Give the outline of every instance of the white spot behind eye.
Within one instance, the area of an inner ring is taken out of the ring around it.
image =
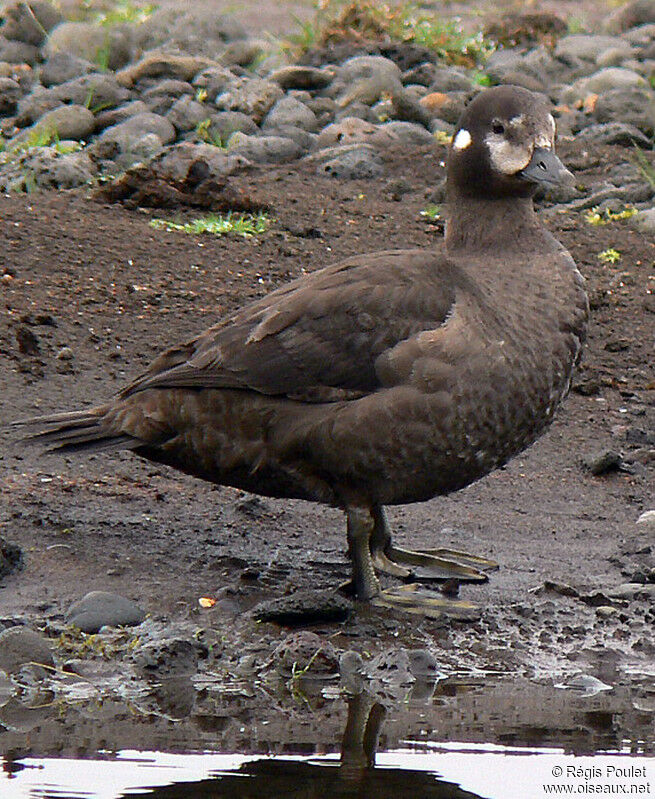
[[[459,151],[464,149],[468,147],[472,142],[472,138],[468,130],[464,129],[460,129],[456,135],[453,141],[452,148]]]

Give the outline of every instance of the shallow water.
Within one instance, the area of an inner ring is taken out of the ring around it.
[[[212,799],[220,797],[360,798],[531,799],[553,795],[612,795],[655,796],[655,687],[651,681],[631,690],[562,690],[546,685],[488,678],[480,681],[445,680],[404,686],[378,685],[354,695],[324,681],[285,683],[263,695],[257,686],[192,686],[179,683],[153,686],[152,696],[119,701],[88,699],[75,692],[65,703],[43,695],[23,704],[15,697],[0,708],[0,753],[5,755],[0,780],[1,799],[117,799],[137,795],[159,799]]]

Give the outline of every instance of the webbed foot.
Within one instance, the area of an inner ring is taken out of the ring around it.
[[[375,596],[370,601],[373,606],[396,610],[435,619],[442,618],[464,621],[474,621],[480,618],[481,612],[479,607],[472,603],[463,600],[449,599],[435,592],[427,591],[417,584],[408,584],[396,589],[382,590]]]

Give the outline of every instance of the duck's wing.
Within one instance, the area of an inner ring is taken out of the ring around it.
[[[123,397],[147,388],[177,387],[250,389],[264,394],[292,396],[315,393],[320,396],[322,389],[338,389],[354,393],[374,391],[395,376],[380,375],[376,364],[381,355],[424,330],[435,330],[447,319],[454,305],[457,280],[453,280],[452,267],[442,250],[383,251],[353,259],[316,272],[274,292],[194,339],[159,356],[144,373],[125,389]]]

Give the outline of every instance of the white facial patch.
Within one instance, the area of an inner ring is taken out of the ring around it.
[[[464,129],[460,129],[453,140],[452,147],[455,150],[460,151],[467,148],[472,143],[472,138],[468,130]]]
[[[503,134],[496,134],[490,133],[485,138],[485,142],[489,150],[491,163],[496,171],[502,174],[509,175],[513,175],[526,167],[530,161],[532,156],[532,148],[528,146],[522,146],[511,142],[506,139]]]

